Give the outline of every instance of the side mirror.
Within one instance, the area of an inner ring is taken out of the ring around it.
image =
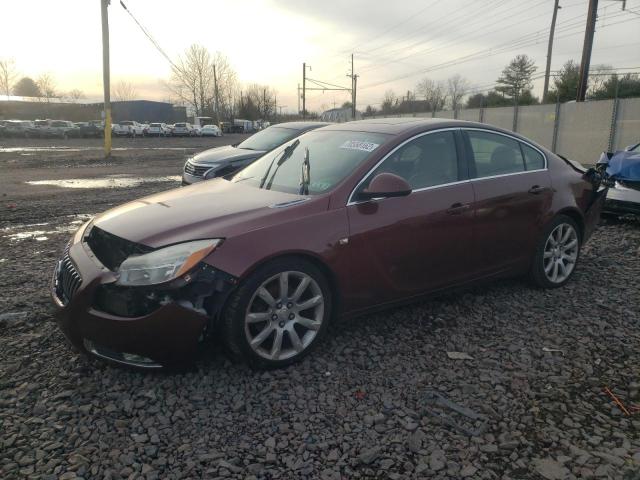
[[[412,190],[408,182],[400,176],[389,173],[380,173],[372,179],[368,187],[357,194],[357,200],[369,200],[375,198],[382,198],[408,196]]]

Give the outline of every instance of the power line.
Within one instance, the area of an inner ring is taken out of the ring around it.
[[[404,79],[414,76],[473,61],[475,61],[497,55],[515,49],[540,43],[545,40],[534,40],[528,39],[525,41],[520,41],[503,44],[462,56],[455,59],[440,63],[426,69],[405,74],[400,76],[363,86],[361,89],[365,89]],[[636,19],[636,18],[612,23],[600,28],[604,28],[625,23]],[[562,36],[556,37],[556,39],[566,38],[581,33],[578,31]],[[576,27],[571,27],[566,30],[572,29]]]
[[[446,43],[442,45],[425,49],[406,55],[395,60],[396,61],[402,60],[410,57],[434,52],[446,48],[451,48],[461,43],[461,38],[468,37],[470,33],[474,33],[480,30],[487,30],[483,27],[479,27],[481,28],[468,32],[461,37],[457,37],[455,41]],[[559,22],[559,31],[575,26],[582,26],[582,20],[576,20],[576,18],[562,22]],[[518,43],[528,39],[528,37],[534,38],[548,32],[548,29],[542,29],[530,33],[519,38]],[[513,25],[513,15],[500,18],[497,22],[492,22],[494,26],[496,26],[503,21],[506,21]],[[385,65],[375,64],[372,66],[363,67],[362,71],[366,71],[383,67]],[[476,40],[492,33],[492,30],[479,36],[473,37],[473,40]],[[548,15],[545,13],[529,19],[532,19]],[[515,15],[517,16],[527,12],[529,9],[527,9]],[[586,18],[586,14],[582,16]],[[537,6],[538,4],[533,5]]]
[[[171,59],[168,55],[151,34],[137,19],[124,3],[123,0],[120,0],[119,3],[135,22],[142,32],[150,41],[153,45],[163,56],[171,65],[176,71],[180,72],[181,70]]]

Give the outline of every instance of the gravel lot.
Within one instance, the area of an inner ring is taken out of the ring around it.
[[[573,478],[640,479],[640,411],[626,416],[603,391],[607,385],[629,407],[640,402],[640,220],[631,218],[603,223],[585,248],[575,278],[564,288],[552,291],[534,290],[521,280],[504,281],[410,306],[333,325],[325,342],[301,363],[280,371],[258,372],[230,363],[215,346],[204,352],[194,370],[179,374],[137,372],[110,367],[77,354],[69,348],[49,315],[48,281],[54,263],[67,239],[83,218],[130,199],[175,186],[185,155],[215,144],[236,143],[241,137],[226,136],[221,139],[118,139],[113,161],[100,158],[99,141],[73,140],[52,146],[76,146],[76,151],[0,151],[0,402],[0,478],[163,478],[313,479],[390,478],[568,479]],[[87,189],[24,184],[34,180],[98,178],[112,177],[114,188]],[[429,399],[433,390],[482,416],[473,421]],[[120,187],[121,179],[143,175],[164,179]],[[449,359],[447,352],[466,352],[472,359]],[[3,141],[1,147],[23,147],[25,141]],[[29,146],[51,147],[53,141],[30,142]],[[469,436],[451,423],[479,432]]]

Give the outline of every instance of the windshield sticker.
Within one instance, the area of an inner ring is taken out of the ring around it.
[[[366,152],[371,152],[377,148],[379,144],[368,142],[363,141],[351,140],[352,141],[347,141],[342,144],[339,148],[344,149],[365,151]]]

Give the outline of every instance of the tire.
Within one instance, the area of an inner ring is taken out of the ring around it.
[[[233,358],[243,360],[254,368],[262,369],[279,368],[299,361],[311,352],[326,333],[331,317],[332,303],[331,290],[327,280],[321,271],[313,264],[303,259],[295,258],[282,258],[270,262],[259,268],[247,278],[231,296],[222,315],[222,337],[228,351]],[[288,279],[286,297],[282,298],[280,294],[283,275]],[[311,305],[302,311],[297,305]],[[271,305],[265,299],[271,300]]]
[[[546,289],[558,288],[566,284],[574,273],[579,260],[581,244],[581,234],[578,225],[571,217],[564,215],[558,215],[547,225],[542,233],[534,254],[529,276],[534,285]]]

